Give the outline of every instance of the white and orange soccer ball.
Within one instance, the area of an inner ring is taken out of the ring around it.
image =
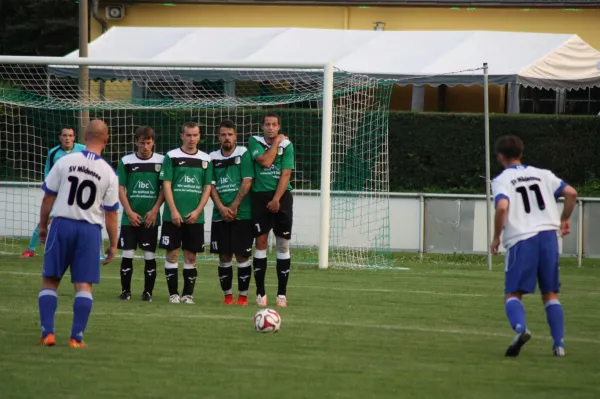
[[[260,310],[255,314],[254,319],[254,324],[256,331],[263,333],[275,332],[279,331],[281,323],[281,319],[280,315],[276,311],[272,309],[265,308]]]

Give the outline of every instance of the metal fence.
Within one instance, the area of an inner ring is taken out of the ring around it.
[[[393,251],[415,252],[422,255],[428,253],[487,254],[487,229],[485,195],[448,194],[389,193],[390,243]],[[9,237],[28,237],[37,223],[42,194],[39,183],[0,182],[0,236]],[[579,198],[571,221],[571,234],[560,240],[560,248],[562,256],[577,257],[580,265],[583,257],[600,258],[600,222],[600,202],[600,198]],[[294,195],[294,235],[292,242],[313,246],[317,246],[319,242],[319,191],[305,190],[295,190]],[[212,205],[210,201],[206,209],[208,227]],[[360,240],[360,235],[349,239]],[[562,211],[562,201],[558,204]]]

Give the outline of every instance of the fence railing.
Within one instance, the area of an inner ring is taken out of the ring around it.
[[[429,253],[487,254],[486,225],[486,195],[470,194],[401,193],[389,193],[390,229],[390,243],[392,251],[415,252],[422,256]],[[37,222],[42,195],[39,183],[11,182],[0,182],[0,236],[9,237],[28,237]],[[580,266],[584,257],[600,258],[600,198],[579,198],[571,220],[571,234],[560,240],[561,256],[576,257]],[[318,190],[294,190],[294,236],[292,242],[300,242],[306,245],[318,245],[319,239]],[[344,193],[332,192],[333,196],[351,196],[365,193]],[[210,200],[206,210],[208,228],[212,205]],[[562,208],[561,200],[558,208]]]

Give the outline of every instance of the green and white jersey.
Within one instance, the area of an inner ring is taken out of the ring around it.
[[[256,162],[254,163],[255,177],[253,188],[253,192],[265,192],[276,191],[282,170],[287,169],[294,170],[295,157],[293,145],[290,140],[286,139],[279,145],[276,158],[270,168],[264,168]],[[252,136],[248,142],[248,148],[250,152],[252,160],[264,154],[271,147],[262,136]],[[292,185],[288,183],[287,191],[292,191]]]
[[[212,164],[209,155],[199,150],[194,154],[188,154],[179,148],[168,152],[164,158],[163,166],[160,175],[160,180],[165,181],[170,181],[172,184],[172,192],[176,208],[185,221],[186,216],[197,208],[200,202],[204,186],[212,184]],[[170,222],[172,221],[170,208],[165,205],[163,220]],[[204,209],[196,222],[198,224],[204,224]]]
[[[159,176],[162,166],[164,156],[159,154],[153,153],[150,158],[146,159],[141,158],[135,153],[124,156],[119,162],[117,172],[119,180],[119,185],[126,188],[128,200],[133,211],[143,217],[155,205],[161,190]],[[132,225],[124,212],[122,218],[122,225]],[[156,224],[160,224],[160,211],[156,220]]]
[[[241,146],[237,146],[230,156],[224,156],[220,150],[215,151],[210,154],[213,166],[213,180],[212,184],[216,187],[217,192],[222,203],[227,207],[231,205],[235,199],[244,178],[254,178],[253,163],[247,148]],[[251,220],[252,216],[251,211],[251,200],[249,195],[246,195],[242,201],[238,209],[237,220]],[[212,221],[218,221],[222,220],[222,216],[216,206],[214,206]]]

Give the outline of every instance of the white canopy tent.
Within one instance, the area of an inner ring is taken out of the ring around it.
[[[563,89],[575,89],[600,86],[600,73],[595,64],[600,61],[600,53],[576,35],[480,31],[403,31],[337,30],[293,28],[174,28],[114,27],[89,45],[89,57],[101,59],[133,59],[196,62],[256,61],[318,63],[334,61],[336,69],[393,79],[400,85],[417,84],[444,85],[479,85],[483,83],[481,68],[485,61],[489,64],[489,84],[517,84],[542,88]],[[109,79],[118,78],[106,70],[90,70],[94,77]],[[56,66],[54,73],[76,76],[76,71]],[[75,51],[65,57],[77,58],[79,52]]]

